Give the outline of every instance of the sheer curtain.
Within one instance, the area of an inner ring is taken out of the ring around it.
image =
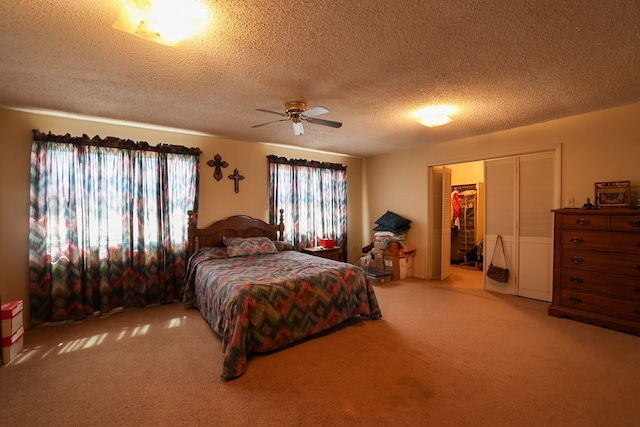
[[[119,307],[130,308],[171,302],[178,296],[184,275],[187,237],[187,210],[196,209],[200,150],[168,145],[152,147],[143,142],[138,143],[113,138],[57,136],[34,131],[31,160],[29,261],[31,318],[33,323],[80,319],[98,312],[104,313]]]
[[[297,159],[293,160],[271,155],[267,156],[269,173],[269,213],[271,223],[277,223],[279,210],[284,208],[285,239],[298,248],[317,246],[321,238],[334,238],[336,246],[341,246],[341,259],[346,259],[347,237],[347,178],[346,167],[338,164]]]

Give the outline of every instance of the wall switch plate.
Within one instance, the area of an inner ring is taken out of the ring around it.
[[[567,197],[566,200],[565,207],[571,208],[574,207],[574,198],[572,197]]]

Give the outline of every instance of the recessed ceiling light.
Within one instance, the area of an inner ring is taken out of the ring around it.
[[[444,125],[451,122],[453,119],[449,116],[456,113],[457,109],[450,105],[437,105],[424,108],[413,113],[412,116],[418,123],[428,127],[434,127]]]
[[[202,29],[207,21],[208,15],[206,7],[198,0],[127,0],[118,19],[112,27],[161,44],[172,46],[176,44]]]

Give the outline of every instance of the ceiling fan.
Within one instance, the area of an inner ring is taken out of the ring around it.
[[[256,109],[259,111],[275,114],[285,118],[264,123],[252,126],[254,128],[277,122],[286,121],[291,121],[293,124],[294,135],[301,135],[305,132],[301,121],[305,121],[312,124],[317,124],[337,128],[341,127],[343,123],[315,118],[316,116],[330,112],[325,107],[317,106],[307,110],[305,102],[299,101],[285,102],[285,113],[278,112],[264,109]]]

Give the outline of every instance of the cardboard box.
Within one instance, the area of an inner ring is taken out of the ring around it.
[[[20,327],[23,326],[23,300],[19,300],[17,301],[9,302],[1,305],[2,333],[2,338],[13,336]]]
[[[383,250],[382,247],[382,243],[377,240],[374,244],[373,252],[377,255],[378,254],[384,255],[386,257],[398,257],[400,250],[400,246],[398,242],[388,242]]]
[[[382,256],[383,255],[378,255],[376,254],[370,263],[370,267],[374,269],[380,270],[384,270],[384,260]]]
[[[400,279],[403,279],[407,277],[412,277],[413,275],[413,267],[412,262],[413,258],[400,258],[398,259],[399,267],[399,273]]]
[[[381,255],[375,255],[374,259],[370,263],[370,267],[374,269],[386,271],[392,275],[393,280],[398,280],[413,276],[413,258],[388,258]]]
[[[391,273],[372,268],[369,268],[366,272],[366,276],[370,281],[372,285],[377,285],[390,282],[393,280]]]
[[[2,337],[2,349],[3,363],[7,363],[16,358],[17,356],[23,348],[24,342],[24,327],[20,326],[16,332],[12,335],[7,337]]]

